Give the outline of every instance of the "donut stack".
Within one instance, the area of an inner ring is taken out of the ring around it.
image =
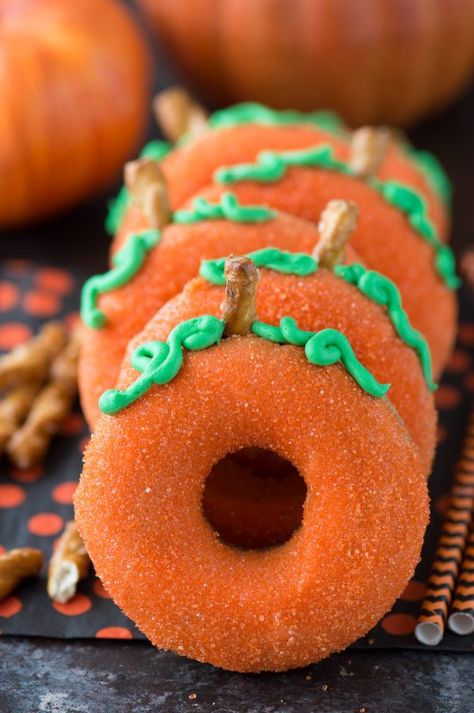
[[[90,279],[84,287],[81,309],[84,324],[80,368],[80,397],[93,432],[75,501],[77,522],[99,576],[119,606],[158,647],[237,671],[284,670],[314,662],[350,644],[373,627],[404,589],[418,561],[428,516],[427,478],[434,454],[436,422],[432,391],[451,350],[455,332],[457,279],[452,254],[445,242],[448,223],[448,183],[434,157],[418,153],[385,130],[366,128],[350,133],[328,113],[275,112],[256,105],[240,105],[207,117],[182,94],[161,97],[157,110],[174,147],[155,141],[125,170],[126,186],[115,203],[108,225],[115,230],[109,272]]]

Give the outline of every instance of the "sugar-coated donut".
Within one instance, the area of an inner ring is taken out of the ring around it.
[[[113,598],[157,646],[229,669],[241,671],[280,670],[306,665],[345,647],[368,631],[399,596],[417,563],[428,515],[426,482],[416,450],[396,412],[386,400],[367,395],[340,363],[321,368],[309,363],[301,346],[279,346],[257,336],[233,336],[201,352],[186,352],[180,373],[166,385],[154,386],[117,415],[101,417],[85,455],[84,471],[75,498],[77,524],[97,571]],[[265,550],[242,550],[222,543],[205,518],[200,504],[205,480],[216,461],[244,447],[266,448],[289,460],[305,479],[307,490],[302,526],[285,545]],[[118,385],[123,390],[136,382],[137,371],[127,368]],[[143,337],[161,336],[150,328]]]
[[[349,156],[350,133],[332,134],[315,126],[303,125],[270,126],[254,123],[250,123],[211,131],[194,139],[185,146],[177,147],[162,160],[162,167],[169,186],[171,203],[174,210],[179,208],[197,192],[210,182],[215,171],[220,167],[254,160],[261,150],[289,150],[302,149],[322,143],[328,144],[334,148],[336,156],[340,159],[347,160]],[[389,179],[399,181],[422,193],[426,198],[429,208],[429,213],[442,236],[446,235],[448,228],[448,209],[439,194],[432,186],[411,156],[399,145],[393,143],[389,148],[385,159],[376,174],[381,180]]]
[[[98,303],[100,308],[106,316],[106,322],[101,329],[84,328],[79,369],[79,381],[82,406],[89,424],[92,428],[99,415],[98,402],[100,395],[115,384],[128,342],[147,322],[164,303],[179,292],[188,280],[197,275],[202,258],[222,257],[231,253],[244,253],[270,246],[311,253],[319,238],[316,225],[289,215],[277,213],[268,221],[243,223],[226,220],[201,221],[189,224],[170,224],[162,232],[161,242],[148,253],[142,267],[132,279],[121,287],[101,296]],[[150,227],[140,211],[130,213],[114,247],[115,252],[122,247],[131,234]]]
[[[362,181],[335,171],[316,170],[305,167],[294,167],[287,170],[280,180],[267,182],[245,181],[207,187],[198,195],[212,202],[218,200],[223,191],[232,190],[241,204],[263,204],[304,218],[313,222],[317,221],[326,204],[334,198],[354,201],[359,209],[359,220],[350,243],[368,266],[384,274],[395,282],[401,292],[405,307],[415,328],[421,331],[428,340],[432,353],[434,374],[438,378],[450,355],[455,338],[457,314],[456,295],[445,283],[435,267],[436,255],[432,247],[410,224],[405,214],[396,207],[387,202],[377,190]]]

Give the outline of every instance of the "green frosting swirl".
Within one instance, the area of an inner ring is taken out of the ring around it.
[[[427,341],[421,333],[413,328],[407,314],[402,305],[402,299],[398,288],[390,279],[375,271],[368,270],[358,263],[350,265],[337,265],[334,270],[335,274],[349,283],[355,286],[367,297],[378,304],[386,308],[389,317],[399,338],[416,352],[429,390],[434,391],[437,387],[432,378],[431,354]]]
[[[332,147],[325,143],[311,148],[295,151],[264,151],[259,153],[255,162],[238,164],[218,169],[214,175],[216,181],[224,185],[247,180],[262,182],[278,181],[283,177],[288,169],[295,166],[318,168],[338,171],[346,175],[355,176],[348,163],[336,159]],[[371,177],[368,182],[371,187],[379,192],[386,201],[403,212],[417,233],[430,244],[435,253],[435,269],[450,289],[455,289],[461,284],[456,274],[454,256],[450,248],[440,241],[435,227],[429,218],[426,201],[417,191],[403,184],[393,181],[381,181]]]
[[[211,315],[205,315],[184,321],[173,328],[166,342],[154,341],[140,345],[131,355],[131,366],[142,374],[129,386],[125,390],[111,389],[103,393],[99,401],[99,408],[104,414],[112,415],[131,405],[135,401],[144,395],[154,385],[163,385],[175,378],[183,365],[183,350],[194,351],[206,349],[221,342],[226,322]],[[380,384],[364,366],[358,361],[346,337],[339,330],[325,329],[316,333],[299,330],[294,319],[290,317],[283,317],[279,328],[256,320],[251,327],[255,335],[273,342],[304,346],[307,359],[310,363],[321,366],[326,366],[341,362],[363,390],[375,397],[383,397],[389,388],[389,385]]]
[[[116,197],[110,200],[108,206],[108,211],[105,222],[105,229],[108,234],[113,235],[119,230],[130,203],[130,197],[127,189],[124,185],[120,190]],[[150,158],[160,162],[172,149],[172,145],[167,142],[159,140],[152,140],[144,146],[140,154],[140,158]]]
[[[209,118],[208,123],[211,129],[229,128],[239,125],[253,123],[273,126],[299,124],[308,124],[330,133],[339,134],[346,128],[342,119],[334,112],[325,110],[308,113],[303,113],[291,110],[274,110],[257,103],[248,102],[239,104],[214,112]]]
[[[201,197],[194,199],[191,210],[179,210],[174,213],[172,222],[186,224],[194,223],[204,220],[223,219],[235,222],[247,223],[248,222],[263,222],[271,220],[276,216],[276,211],[270,209],[264,206],[246,206],[240,205],[235,195],[230,192],[226,192],[221,195],[219,202],[214,204]]]
[[[390,384],[380,384],[375,378],[358,360],[348,340],[342,332],[334,329],[324,329],[318,332],[304,331],[299,329],[296,322],[293,318],[286,316],[281,319],[279,327],[257,321],[253,323],[252,330],[254,334],[270,341],[282,344],[290,344],[298,346],[304,346],[305,354],[310,363],[320,366],[329,366],[341,361],[347,371],[363,390],[372,396],[379,398],[385,395],[390,387]]]
[[[430,152],[416,149],[407,143],[404,147],[407,155],[418,168],[425,177],[427,181],[430,185],[446,204],[449,205],[452,198],[452,185],[439,160]]]
[[[311,256],[304,253],[294,253],[285,251],[272,247],[268,247],[252,252],[246,254],[254,263],[259,268],[266,268],[282,273],[300,276],[306,276],[315,273],[318,268],[318,262]],[[202,260],[200,268],[200,276],[209,282],[216,285],[225,285],[226,281],[224,271],[226,258]]]
[[[161,236],[160,231],[152,229],[138,233],[130,234],[125,244],[112,258],[113,268],[104,274],[93,276],[86,281],[83,287],[81,297],[81,316],[84,323],[91,328],[100,330],[106,323],[106,316],[97,306],[97,299],[99,295],[116,289],[127,283],[141,269],[147,253],[159,243]]]
[[[168,383],[179,373],[183,363],[183,350],[195,351],[202,350],[219,343],[222,338],[225,322],[211,315],[205,315],[179,323],[171,332],[166,342],[154,341],[140,345],[131,355],[131,366],[142,374],[125,390],[112,389],[103,393],[99,401],[99,407],[103,413],[111,415],[127,407],[146,393],[154,384],[161,385]]]

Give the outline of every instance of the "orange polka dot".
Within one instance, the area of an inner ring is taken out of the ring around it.
[[[471,360],[469,353],[465,351],[459,349],[453,352],[448,363],[447,368],[449,371],[457,373],[467,370],[470,364]]]
[[[60,613],[67,616],[76,616],[87,612],[91,608],[92,604],[90,598],[82,594],[78,593],[68,602],[66,603],[51,602],[54,609]]]
[[[426,588],[425,583],[412,579],[408,583],[400,598],[407,601],[417,601],[423,598]]]
[[[30,518],[28,522],[28,529],[32,534],[40,536],[49,536],[57,534],[62,529],[64,522],[62,517],[55,513],[38,513]]]
[[[96,638],[119,639],[132,639],[133,635],[131,631],[124,627],[113,626],[107,627],[101,629],[96,632]]]
[[[73,496],[78,484],[75,480],[74,482],[65,482],[55,487],[52,492],[52,499],[56,502],[62,504],[72,504],[73,500]]]
[[[49,317],[55,315],[60,309],[60,302],[56,294],[49,292],[37,290],[39,291],[31,291],[26,294],[23,301],[23,309],[29,314],[41,317]]]
[[[40,288],[63,294],[67,294],[73,289],[74,281],[70,273],[62,269],[50,268],[45,268],[37,271],[35,277],[35,282]]]
[[[0,311],[6,311],[12,309],[18,301],[18,297],[19,293],[18,288],[12,283],[5,281],[0,281]]]
[[[111,597],[100,580],[101,579],[96,579],[93,584],[93,589],[95,594],[100,597],[106,599],[110,599]]]
[[[44,469],[42,465],[38,465],[27,469],[10,468],[9,473],[11,477],[15,480],[19,482],[26,483],[30,483],[35,482],[41,478],[44,473]]]
[[[25,324],[15,322],[11,322],[1,325],[0,326],[0,349],[5,350],[11,349],[18,345],[23,343],[31,337],[31,329]]]
[[[22,604],[20,600],[16,597],[12,596],[8,596],[0,602],[0,617],[8,618],[13,616],[20,612],[22,608]]]
[[[447,432],[446,428],[442,425],[438,423],[437,430],[437,442],[438,444],[442,443],[446,440],[447,436]]]
[[[434,507],[437,512],[442,515],[446,512],[450,504],[450,494],[446,494],[439,497],[435,502]]]
[[[75,413],[70,413],[64,420],[61,426],[60,433],[63,435],[74,435],[81,432],[85,427],[85,423],[83,418],[81,414]]]
[[[394,635],[408,635],[414,631],[416,624],[416,617],[412,615],[401,613],[397,614],[390,614],[383,619],[381,623],[382,628],[388,633]]]
[[[464,323],[459,326],[458,336],[459,340],[465,345],[470,346],[474,346],[474,323]]]
[[[460,404],[461,398],[461,393],[456,387],[449,385],[442,385],[435,391],[435,402],[437,407],[441,409],[450,409],[455,407]]]
[[[26,495],[24,489],[17,485],[2,484],[0,487],[0,508],[10,508],[15,507],[23,503],[26,498]]]

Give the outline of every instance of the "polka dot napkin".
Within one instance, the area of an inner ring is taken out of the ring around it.
[[[431,479],[432,515],[421,562],[415,575],[394,607],[374,630],[356,644],[356,648],[401,647],[420,648],[413,635],[417,614],[422,598],[444,512],[447,506],[452,471],[460,448],[470,399],[474,392],[474,302],[464,296],[458,343],[442,383],[435,395],[440,412],[439,446],[433,475]],[[87,443],[88,432],[78,404],[75,411],[66,418],[43,465],[26,471],[14,469],[3,459],[0,464],[0,551],[19,546],[40,547],[49,558],[66,521],[72,518],[72,498],[81,469],[82,451]],[[0,632],[13,635],[31,635],[67,638],[144,638],[114,604],[93,571],[89,578],[80,584],[78,594],[68,604],[54,604],[47,598],[45,573],[39,578],[25,583],[0,604]],[[48,319],[60,319],[71,325],[77,318],[80,287],[86,275],[20,261],[7,261],[0,268],[0,350],[7,350],[27,339]],[[474,650],[474,636],[461,637],[448,632],[438,650]]]

